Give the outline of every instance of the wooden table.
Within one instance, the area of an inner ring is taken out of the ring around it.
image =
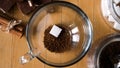
[[[54,68],[49,66],[48,66],[44,64],[36,59],[34,59],[29,63],[22,65],[19,63],[19,58],[23,55],[28,51],[27,42],[25,37],[23,37],[20,39],[17,37],[13,35],[4,33],[0,31],[0,68]],[[105,21],[102,16],[100,8],[100,1],[102,0],[65,0],[68,1],[77,5],[78,6],[87,14],[91,21],[93,26],[94,35],[93,42],[102,37],[108,34],[115,32],[115,31],[108,26],[105,22]],[[65,68],[87,68],[87,60],[88,56],[86,55],[82,60],[75,64],[71,66]],[[14,8],[15,11],[13,11],[13,16],[19,19],[25,20],[24,21],[24,23],[27,23],[29,19],[29,16],[27,16],[21,13],[18,9]]]

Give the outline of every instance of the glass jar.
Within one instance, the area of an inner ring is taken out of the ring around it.
[[[107,36],[105,36],[105,37],[98,40],[94,43],[89,53],[88,54],[88,68],[120,68],[120,34],[111,34]]]

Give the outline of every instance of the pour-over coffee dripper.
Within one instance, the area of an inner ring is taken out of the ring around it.
[[[28,52],[23,56],[20,59],[20,60],[22,64],[26,63],[33,59],[35,57],[42,62],[51,66],[62,67],[71,65],[77,62],[83,58],[89,49],[91,45],[93,32],[92,31],[92,26],[90,21],[86,14],[78,7],[75,5],[71,3],[62,1],[55,1],[42,5],[44,6],[39,6],[38,10],[33,14],[28,23],[26,29],[26,36],[28,43],[29,52]]]

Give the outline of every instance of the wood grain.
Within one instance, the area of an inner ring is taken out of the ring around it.
[[[2,32],[0,32],[0,68],[54,68],[44,64],[36,59],[34,59],[29,63],[22,65],[19,63],[19,58],[23,55],[28,51],[27,42],[25,37],[23,37],[20,39],[13,35],[4,33]],[[102,37],[108,34],[115,32],[115,31],[108,26],[105,22],[105,21],[102,16],[101,14],[100,3],[101,0],[66,0],[64,1],[68,1],[78,6],[87,14],[91,21],[93,26],[94,35],[93,42]],[[22,19],[24,22],[24,24],[28,24],[27,23],[29,19],[30,15],[28,16],[25,15],[20,12],[22,11],[19,11],[15,6],[14,11],[10,12],[13,13],[10,15],[14,15],[15,18]],[[82,60],[75,64],[71,66],[65,68],[87,68],[87,56],[88,58],[87,54]]]

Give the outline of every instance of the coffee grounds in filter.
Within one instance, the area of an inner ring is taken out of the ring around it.
[[[62,29],[62,30],[59,36],[57,37],[55,37],[49,33],[53,26],[53,25],[50,26],[45,30],[44,35],[44,42],[45,48],[51,52],[60,53],[64,53],[62,52],[68,51],[72,48],[71,43],[71,38],[69,30],[69,27],[65,26],[67,25],[60,24],[56,24],[56,26],[57,26]]]

